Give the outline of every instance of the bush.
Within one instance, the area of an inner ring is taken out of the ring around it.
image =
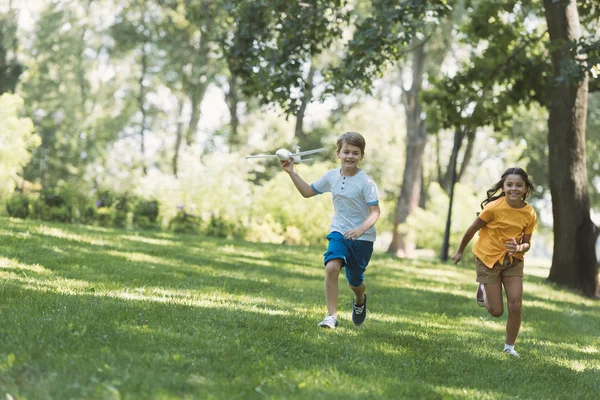
[[[157,227],[156,220],[158,213],[158,202],[142,200],[138,197],[127,192],[119,193],[108,190],[101,190],[96,193],[96,206],[95,219],[99,225],[106,227],[127,228],[132,222],[137,226],[141,228],[152,228]]]
[[[168,225],[169,230],[176,233],[198,233],[200,229],[200,220],[197,216],[190,214],[186,213],[184,210],[180,210],[175,217],[171,219]]]
[[[134,209],[133,216],[133,223],[137,226],[144,229],[153,228],[158,228],[157,220],[159,213],[159,204],[157,200],[142,200],[137,203]]]
[[[40,197],[32,203],[32,217],[38,219],[45,221],[60,222],[66,223],[72,221],[72,210],[71,206],[67,204],[64,197],[59,194],[52,191],[43,191],[40,195]]]
[[[97,213],[98,215],[98,210],[96,206],[90,204],[86,206],[81,214],[81,222],[87,224],[93,223],[93,222],[98,220]]]
[[[259,220],[254,220],[248,227],[245,239],[253,242],[274,243],[280,243],[284,242],[283,228],[280,223],[275,222],[271,215],[267,215]]]
[[[324,245],[333,213],[331,193],[313,197],[309,199],[305,199],[297,192],[287,174],[280,172],[276,177],[260,186],[255,187],[253,191],[252,213],[258,221],[265,221],[268,217],[284,229],[275,232],[282,236],[282,242],[306,245]],[[308,182],[313,182],[327,171],[328,165],[316,163],[309,166],[302,166],[302,176]],[[249,224],[252,228],[254,220]]]
[[[128,223],[128,212],[117,208],[113,208],[111,211],[111,225],[114,227],[119,228],[123,228],[127,227]]]
[[[50,207],[58,207],[65,206],[67,202],[66,202],[65,198],[61,195],[52,191],[42,191],[41,195],[40,193],[40,198],[44,203],[45,204]]]
[[[242,239],[245,237],[247,229],[239,221],[231,219],[228,217],[223,215],[212,213],[206,227],[204,227],[204,233],[209,236],[224,238],[229,238]]]
[[[20,218],[24,219],[28,217],[30,213],[29,206],[29,198],[25,195],[21,193],[15,193],[7,200],[6,205],[6,209],[10,217]]]
[[[303,243],[302,232],[297,228],[292,226],[288,226],[285,230],[284,235],[284,239],[283,243],[289,245],[299,245]]]
[[[108,207],[101,207],[97,209],[96,214],[96,219],[101,226],[105,227],[109,227],[111,222],[111,209]]]

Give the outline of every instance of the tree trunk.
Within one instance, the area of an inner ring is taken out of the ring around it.
[[[142,159],[142,170],[144,175],[147,175],[147,170],[145,158],[145,135],[147,119],[145,100],[145,94],[144,82],[148,68],[147,64],[148,64],[147,56],[146,43],[145,41],[142,45],[141,68],[141,73],[139,79],[139,83],[140,89],[138,97],[138,105],[142,116],[140,126],[140,148]]]
[[[426,54],[424,45],[420,45],[413,50],[412,83],[410,90],[404,92],[403,97],[406,114],[407,137],[406,142],[406,157],[401,190],[397,200],[393,223],[392,240],[386,252],[402,257],[414,257],[415,243],[398,231],[399,225],[405,222],[408,216],[418,207],[421,192],[422,180],[422,168],[423,156],[426,143],[426,132],[424,122],[421,118],[422,108],[418,97],[422,87]]]
[[[42,133],[42,142],[40,148],[40,168],[39,172],[40,176],[40,183],[43,189],[47,189],[47,174],[49,158],[50,139],[50,135],[45,129]]]
[[[457,173],[456,178],[454,183],[457,183],[461,181],[464,174],[471,160],[474,147],[476,131],[470,131],[466,132],[467,140],[467,145],[460,168],[460,169]]]
[[[590,218],[590,206],[586,165],[585,133],[588,89],[588,76],[582,80],[577,82],[571,79],[556,79],[549,110],[548,132],[550,188],[551,193],[554,224],[554,250],[551,269],[548,280],[581,291],[588,297],[598,296],[598,265],[594,247],[596,235],[595,227]],[[577,40],[581,33],[578,14],[575,1],[570,1],[568,5],[550,0],[544,0],[545,12],[551,43],[558,46],[551,53],[556,77],[563,77],[563,63],[569,56],[567,48],[568,41]]]
[[[462,137],[467,136],[467,146],[464,153],[462,162],[459,169],[458,166],[458,152],[453,152],[448,162],[448,166],[445,173],[441,173],[441,168],[438,164],[438,174],[440,177],[439,183],[441,188],[448,194],[450,193],[453,179],[452,176],[452,168],[457,168],[457,172],[454,178],[454,183],[460,182],[465,171],[471,159],[475,140],[475,132],[473,131],[462,134]],[[462,138],[460,143],[458,148],[462,147]],[[439,151],[438,156],[439,158]]]
[[[191,113],[190,118],[186,132],[185,139],[186,137],[186,144],[190,147],[194,142],[197,129],[200,120],[201,112],[201,104],[205,94],[207,87],[207,85],[203,83],[199,83],[190,90]]]
[[[240,101],[239,98],[239,94],[237,86],[237,77],[232,71],[229,80],[229,90],[227,91],[225,96],[227,105],[229,109],[230,115],[230,123],[231,131],[229,141],[230,148],[233,150],[237,149],[241,143],[238,132],[239,126],[239,121],[238,106]]]
[[[315,70],[311,64],[309,71],[307,79],[305,81],[304,89],[302,92],[301,104],[297,113],[296,118],[295,133],[295,137],[298,142],[298,146],[305,146],[307,141],[306,135],[304,131],[304,121],[306,109],[308,105],[312,99],[313,81]]]
[[[185,102],[182,98],[179,102],[178,115],[178,120],[176,134],[176,139],[174,149],[174,155],[172,161],[172,167],[173,175],[178,178],[179,167],[178,169],[181,144],[183,140],[183,118],[182,114]]]
[[[446,262],[448,258],[449,245],[452,215],[452,211],[454,196],[454,188],[457,181],[457,156],[461,146],[465,134],[460,128],[456,128],[454,136],[454,142],[450,165],[448,167],[450,179],[448,194],[449,194],[449,203],[446,223],[444,237],[440,257],[441,261]]]

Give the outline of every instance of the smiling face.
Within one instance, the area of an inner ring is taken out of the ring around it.
[[[356,169],[360,160],[362,159],[363,155],[361,149],[358,147],[347,143],[343,143],[342,146],[336,153],[341,162],[342,169],[350,171]]]
[[[517,174],[511,174],[506,176],[502,189],[505,194],[507,201],[512,202],[519,202],[523,200],[527,192],[527,184],[521,176]]]

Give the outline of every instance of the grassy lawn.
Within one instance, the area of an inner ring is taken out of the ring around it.
[[[506,315],[496,320],[474,303],[475,272],[470,264],[456,266],[426,261],[400,261],[381,254],[374,255],[367,273],[369,312],[365,326],[355,328],[350,319],[351,295],[342,273],[340,280],[340,328],[330,331],[316,327],[324,313],[322,249],[259,244],[162,233],[135,232],[0,218],[0,398],[27,399],[278,399],[282,398],[531,399],[597,399],[600,392],[600,303],[544,284],[547,269],[526,265],[523,327],[516,347],[522,358],[512,358],[502,353]]]

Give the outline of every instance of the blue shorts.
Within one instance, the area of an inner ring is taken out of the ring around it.
[[[342,267],[345,267],[347,280],[350,285],[356,287],[360,286],[364,280],[364,273],[369,262],[373,251],[373,242],[357,240],[358,241],[346,240],[340,232],[330,232],[326,237],[329,242],[327,251],[324,255],[324,264],[333,259],[342,259]]]

